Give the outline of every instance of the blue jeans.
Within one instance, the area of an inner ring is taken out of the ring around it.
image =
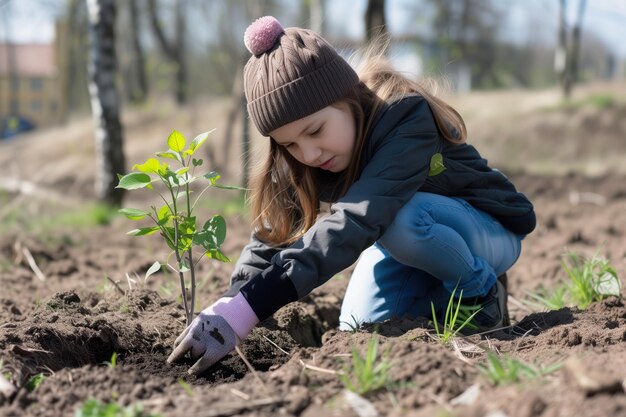
[[[364,322],[379,322],[392,317],[413,316],[431,317],[431,301],[437,311],[446,307],[451,293],[456,289],[457,296],[463,290],[463,297],[485,296],[499,276],[508,270],[520,255],[522,237],[509,231],[490,215],[475,208],[463,200],[419,191],[398,213],[392,224],[378,241],[362,253],[352,275],[342,305],[340,317],[340,329],[345,330]]]

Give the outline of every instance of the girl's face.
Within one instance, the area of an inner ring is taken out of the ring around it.
[[[346,103],[338,102],[306,117],[292,122],[270,132],[270,136],[275,140],[277,144],[284,147],[297,161],[308,166],[315,167],[333,172],[341,172],[347,168],[351,159],[355,143],[355,125],[351,110]]]

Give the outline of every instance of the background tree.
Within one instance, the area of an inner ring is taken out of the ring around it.
[[[129,97],[132,102],[141,103],[145,102],[148,95],[148,82],[146,70],[146,60],[143,46],[140,38],[141,28],[140,11],[138,5],[137,0],[128,0],[128,5],[130,13],[130,27],[132,51],[132,59],[130,67],[132,70],[132,81],[129,90]]]
[[[120,206],[123,196],[123,190],[114,188],[118,185],[117,174],[125,173],[125,163],[123,149],[123,137],[122,128],[119,117],[119,100],[115,85],[117,70],[117,64],[115,50],[115,23],[116,9],[115,0],[87,0],[90,48],[88,71],[89,75],[89,90],[91,98],[93,116],[96,127],[95,131],[96,165],[96,194],[99,199],[110,204]]]
[[[577,13],[575,22],[570,35],[568,33],[566,17],[567,13],[567,0],[560,0],[559,6],[559,21],[558,44],[555,59],[555,66],[561,86],[563,95],[568,100],[574,85],[578,82],[579,72],[579,63],[582,27],[582,23],[586,7],[586,0],[579,0]]]
[[[186,39],[185,4],[184,0],[175,0],[175,13],[174,33],[172,41],[168,41],[166,37],[162,22],[157,11],[157,0],[148,0],[148,9],[152,28],[161,50],[166,57],[175,64],[176,98],[178,104],[186,104],[188,100],[188,80],[186,56]]]
[[[375,35],[386,33],[387,31],[385,12],[385,0],[368,0],[364,18],[365,24],[366,42],[369,43]]]

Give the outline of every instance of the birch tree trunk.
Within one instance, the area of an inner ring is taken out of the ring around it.
[[[115,38],[114,25],[116,12],[115,5],[115,0],[87,0],[89,24],[89,47],[90,51],[88,65],[90,98],[95,127],[96,173],[95,191],[99,199],[110,204],[120,206],[123,196],[123,190],[115,188],[118,183],[117,174],[125,173],[125,160],[123,150],[123,135],[122,128],[119,118],[119,100],[115,85],[117,67],[115,51]]]

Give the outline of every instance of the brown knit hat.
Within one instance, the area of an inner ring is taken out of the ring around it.
[[[252,55],[244,68],[244,88],[250,116],[261,134],[267,136],[272,131],[286,124],[316,112],[345,96],[359,81],[357,74],[343,58],[321,36],[310,30],[299,28],[283,28],[274,17],[266,16],[258,19],[249,26],[244,35],[244,43]]]

